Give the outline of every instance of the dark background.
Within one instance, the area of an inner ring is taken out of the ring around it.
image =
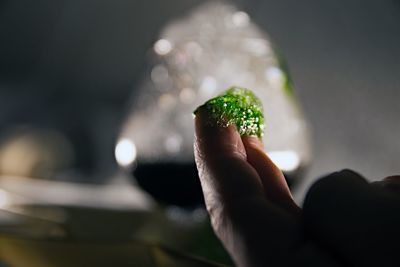
[[[202,1],[198,0],[118,0],[32,1],[2,0],[0,4],[0,131],[6,131],[11,125],[25,123],[54,127],[67,133],[78,149],[78,164],[92,172],[95,179],[102,180],[116,168],[113,157],[114,143],[132,91],[145,61],[145,53],[155,39],[161,26],[170,19]],[[400,95],[400,1],[390,0],[346,0],[339,1],[317,0],[300,1],[294,0],[249,0],[240,2],[255,21],[272,36],[285,54],[296,88],[296,92],[313,127],[314,162],[303,184],[297,188],[297,199],[301,200],[307,187],[314,178],[338,169],[351,168],[357,170],[372,180],[381,178],[400,171],[398,156],[400,149],[399,133]]]

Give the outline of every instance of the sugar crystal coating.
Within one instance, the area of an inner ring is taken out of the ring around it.
[[[203,105],[207,110],[212,119],[220,126],[225,127],[231,125],[235,125],[240,135],[256,136],[261,137],[263,136],[264,126],[264,120],[262,103],[257,96],[255,96],[253,92],[247,89],[238,87],[231,87],[221,95],[209,100]]]

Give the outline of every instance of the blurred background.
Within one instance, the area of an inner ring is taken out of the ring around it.
[[[149,1],[5,1],[0,4],[0,128],[2,134],[15,125],[26,124],[44,126],[62,131],[73,145],[76,166],[90,174],[85,179],[101,183],[116,167],[114,156],[115,141],[127,108],[128,101],[142,72],[146,53],[163,25],[176,16],[202,2],[197,0]],[[249,0],[240,2],[258,24],[271,35],[284,54],[296,87],[296,93],[313,128],[314,160],[305,182],[305,188],[315,178],[331,171],[347,167],[357,170],[370,179],[377,179],[400,171],[397,158],[400,144],[397,139],[400,125],[396,119],[400,111],[399,99],[400,49],[400,2],[395,0],[375,1],[310,1],[302,2],[286,0],[272,1]],[[300,200],[305,191],[300,188],[298,194]]]
[[[139,84],[144,74],[148,51],[157,39],[161,30],[167,23],[203,2],[199,0],[129,0],[108,1],[102,0],[68,1],[16,1],[2,0],[0,7],[0,174],[16,176],[36,176],[63,182],[74,182],[102,185],[112,182],[124,184],[130,175],[120,171],[114,156],[115,146]],[[315,179],[330,172],[345,168],[354,169],[373,181],[400,171],[398,156],[400,149],[398,116],[400,112],[400,0],[299,1],[291,0],[249,0],[232,2],[242,7],[259,27],[270,35],[284,56],[293,80],[295,94],[310,125],[313,158],[302,180],[293,188],[297,202],[301,203],[307,189]],[[104,205],[129,205],[130,201],[150,203],[146,194],[127,192],[122,204],[104,201]],[[89,201],[96,202],[98,198],[94,197]]]

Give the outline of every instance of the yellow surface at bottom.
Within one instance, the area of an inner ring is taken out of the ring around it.
[[[85,242],[30,240],[4,236],[0,238],[0,259],[12,267],[116,267],[142,267],[182,267],[186,266],[195,267],[201,267],[224,266],[217,264],[198,259],[161,247],[140,242]]]

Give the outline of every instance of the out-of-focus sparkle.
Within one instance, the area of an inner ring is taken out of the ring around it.
[[[183,88],[180,93],[179,96],[180,99],[182,103],[186,104],[190,104],[195,98],[195,93],[193,89],[189,88]]]
[[[281,69],[277,67],[269,67],[265,72],[265,76],[267,80],[271,85],[274,88],[283,88],[284,81],[285,77]]]
[[[210,96],[215,92],[217,88],[217,84],[216,79],[212,76],[206,76],[202,81],[200,87],[200,91],[199,93],[205,96]]]
[[[185,48],[186,52],[194,58],[197,59],[201,56],[203,50],[199,43],[193,41],[189,41],[185,46]]]
[[[257,56],[262,56],[268,54],[269,50],[270,50],[269,46],[265,40],[264,39],[254,38],[248,38],[244,40],[243,41],[242,46],[245,51],[249,53],[253,54]]]
[[[162,65],[158,65],[154,67],[151,72],[151,78],[153,82],[157,84],[161,84],[167,82],[167,81],[169,77],[168,70]]]
[[[162,55],[167,55],[172,50],[172,46],[171,42],[165,39],[159,39],[154,45],[154,50],[157,54]]]
[[[243,84],[248,86],[253,84],[255,80],[254,74],[253,74],[250,72],[244,72],[239,74],[235,77],[234,78],[232,82],[239,85]]]
[[[179,52],[177,53],[176,53],[174,61],[175,61],[175,65],[177,66],[177,69],[184,69],[189,60],[189,55],[186,53]]]
[[[117,142],[117,144],[115,148],[115,156],[117,163],[121,166],[125,167],[130,165],[135,161],[137,154],[136,146],[135,146],[134,142],[129,139],[125,138],[123,138]]]
[[[159,97],[158,104],[161,110],[167,110],[173,107],[176,101],[174,97],[170,94],[166,93]]]
[[[165,147],[166,150],[171,153],[176,153],[180,151],[182,142],[182,138],[180,135],[176,135],[176,134],[167,137],[164,143]]]
[[[248,24],[250,20],[249,16],[246,12],[240,11],[236,12],[232,15],[232,22],[234,26],[238,27],[242,27],[248,25]]]
[[[295,151],[289,150],[287,151],[272,151],[268,153],[267,153],[271,159],[282,171],[286,171],[288,172],[296,170],[299,166],[300,164],[300,160],[299,156]]]

